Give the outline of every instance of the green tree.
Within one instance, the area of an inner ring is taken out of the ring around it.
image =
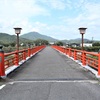
[[[34,41],[35,45],[38,45],[36,46],[41,45],[48,45],[50,43],[46,40],[42,39],[38,39]]]
[[[92,44],[94,45],[92,46],[100,46],[100,42],[96,42]]]
[[[63,46],[63,42],[59,41],[55,43],[55,44],[59,46]]]
[[[16,46],[16,42],[11,42],[13,43],[9,43],[9,44],[11,47],[15,47]]]

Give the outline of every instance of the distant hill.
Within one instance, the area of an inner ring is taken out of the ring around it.
[[[22,35],[21,35],[19,39],[20,39],[20,42],[24,42],[23,43],[38,39],[44,39],[49,41],[50,42],[63,41],[61,42],[68,43],[81,43],[81,38],[74,39],[68,40],[58,40],[48,36],[39,34],[38,32],[29,32],[29,33]],[[9,43],[16,42],[16,35],[10,35],[6,33],[0,33],[0,44],[5,43]],[[87,41],[88,43],[92,41],[88,39],[84,39],[85,44]],[[95,41],[94,39],[94,42],[100,42],[100,41]]]
[[[58,40],[56,39],[55,39],[49,36],[43,35],[37,32],[31,32],[21,35],[22,38],[24,38],[32,40],[42,39],[47,40],[50,42],[53,42]]]
[[[67,43],[81,43],[82,39],[81,41],[81,38],[78,38],[76,39],[65,40],[61,40],[62,42]],[[84,42],[87,43],[88,41],[88,43],[92,41],[88,39],[84,39]]]
[[[10,35],[6,33],[0,33],[0,43],[9,43],[16,42],[16,35]],[[27,39],[21,38],[19,38],[21,42],[25,42],[30,40]]]
[[[6,33],[0,33],[0,42],[6,43],[6,42],[10,43],[11,41],[15,41],[16,37],[15,35],[10,35]]]
[[[72,39],[68,42],[73,43],[81,43],[82,39],[80,38],[76,38],[78,39]],[[84,39],[85,44],[86,43],[91,41],[88,39]]]

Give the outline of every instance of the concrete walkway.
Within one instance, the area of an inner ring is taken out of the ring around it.
[[[84,69],[78,64],[72,60],[54,50],[50,47],[46,47],[43,51],[39,52],[39,53],[29,60],[19,68],[8,76],[8,78],[6,82],[7,83],[0,87],[0,100],[43,100],[100,100],[100,94],[99,96],[100,87],[99,82],[92,73]]]

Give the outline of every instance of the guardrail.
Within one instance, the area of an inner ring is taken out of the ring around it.
[[[44,48],[46,47],[44,46],[38,46],[31,48],[26,49],[13,52],[9,53],[4,53],[2,50],[2,46],[0,46],[0,77],[6,77],[6,75],[7,75],[22,64],[37,53]]]
[[[89,66],[94,69],[98,71],[98,76],[100,76],[100,53],[96,54],[96,53],[89,52],[82,50],[78,50],[70,48],[60,47],[62,46],[54,46],[56,45],[53,46],[51,47],[69,56],[70,57],[71,57],[75,60],[76,60],[81,63],[84,67],[87,66]]]

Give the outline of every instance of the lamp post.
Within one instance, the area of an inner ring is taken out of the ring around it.
[[[79,29],[80,33],[82,36],[82,50],[84,50],[83,46],[84,38],[83,40],[83,35],[84,35],[87,28],[82,27],[80,28]]]
[[[15,29],[15,34],[17,34],[17,51],[19,51],[19,35],[21,32],[22,28],[17,28],[19,27],[13,29]]]

